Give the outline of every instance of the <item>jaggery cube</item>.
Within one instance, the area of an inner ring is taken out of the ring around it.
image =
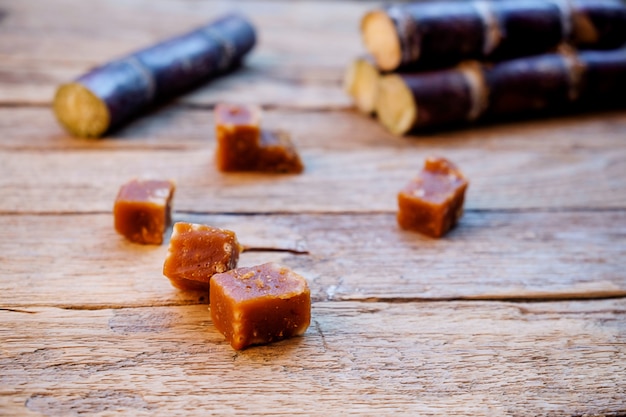
[[[113,209],[115,230],[131,241],[143,244],[161,244],[163,240],[163,234],[171,222],[171,203],[175,189],[174,181],[167,180],[149,180],[133,179],[121,187],[116,198]]]
[[[398,207],[397,220],[400,226],[404,229],[416,231],[432,237],[441,237],[456,225],[463,213],[464,195],[469,182],[453,163],[443,158],[430,157],[426,160],[423,168],[419,174],[408,183],[398,194]]]
[[[242,248],[238,241],[235,233],[230,230],[199,224],[179,222],[174,225],[163,269],[163,273],[175,287],[184,290],[209,291],[209,282],[214,274],[224,272],[236,267]]]
[[[215,109],[216,152],[215,154],[216,164],[219,170],[225,172],[253,172],[276,173],[299,173],[303,171],[303,165],[291,138],[287,132],[261,129],[261,111],[258,106],[233,104],[218,104]]]
[[[211,317],[215,326],[225,337],[234,349],[239,350],[251,345],[264,344],[303,334],[309,326],[311,317],[310,311],[311,307],[310,291],[306,279],[287,268],[275,263],[267,263],[258,266],[238,268],[224,273],[214,275],[210,282]]]

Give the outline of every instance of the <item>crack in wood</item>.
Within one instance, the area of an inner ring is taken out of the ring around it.
[[[109,310],[130,309],[134,309],[158,307],[171,307],[194,306],[201,306],[207,304],[202,302],[169,302],[134,305],[112,304],[76,305],[40,305],[37,307],[51,307],[66,310],[88,311]]]
[[[49,109],[52,103],[50,102],[26,101],[0,101],[0,109],[5,108],[44,108]],[[1,14],[0,16],[0,24],[1,22]]]
[[[37,312],[30,311],[26,310],[9,308],[0,308],[0,311],[5,311],[18,313],[33,314],[37,314]]]
[[[243,252],[281,252],[294,254],[299,255],[308,255],[311,253],[307,250],[301,250],[289,248],[269,247],[259,247],[247,246],[243,245]]]
[[[97,146],[92,143],[85,142],[79,145],[73,145],[69,146],[61,144],[44,147],[33,145],[21,145],[4,147],[0,146],[0,149],[11,152],[42,153],[61,152],[59,153],[91,151],[101,151],[102,149],[126,152],[144,152],[148,149],[151,151],[165,151],[169,152],[174,151],[185,151],[189,150],[200,149],[200,147],[196,147],[183,145],[134,145],[124,144],[123,146],[114,148],[113,147]]]
[[[334,106],[332,105],[308,106],[305,108],[296,104],[291,105],[287,104],[261,104],[260,106],[264,111],[280,110],[284,110],[296,112],[319,113],[333,113],[342,111],[347,112],[353,112],[354,110],[353,105],[338,105]],[[210,103],[188,102],[183,101],[175,104],[182,109],[195,110],[202,111],[213,110],[218,103]]]
[[[350,211],[323,211],[309,210],[287,211],[241,211],[237,212],[219,211],[176,210],[172,214],[179,215],[222,216],[248,217],[259,216],[304,216],[308,215],[325,216],[358,216],[387,215],[396,215],[396,210],[372,210]],[[535,208],[513,209],[506,208],[484,209],[465,209],[464,212],[468,214],[486,214],[547,213],[557,213],[561,214],[576,213],[622,213],[626,208],[626,207],[578,207],[556,208]],[[43,216],[92,215],[111,214],[111,211],[102,211],[98,210],[88,211],[56,211],[0,210],[0,216]]]
[[[148,411],[156,409],[157,407],[148,403],[141,395],[129,390],[105,389],[107,390],[97,390],[87,391],[70,395],[58,395],[47,393],[33,393],[25,402],[25,407],[32,411],[42,413],[53,416],[76,415],[81,415],[87,413],[112,412],[118,412],[122,410],[139,410]]]
[[[33,314],[37,314],[37,312],[35,311],[22,310],[17,308],[8,308],[0,307],[0,311],[7,311],[11,313],[16,313]]]
[[[568,295],[561,297],[557,295],[544,297],[538,296],[527,296],[529,297],[515,295],[507,296],[478,296],[456,297],[434,297],[430,298],[426,297],[354,297],[349,295],[336,297],[322,301],[352,302],[375,303],[382,302],[392,304],[412,303],[435,302],[498,302],[521,303],[569,302],[570,301],[623,299],[626,298],[626,291],[616,291],[615,294],[597,295],[592,294]]]
[[[564,303],[575,301],[597,301],[626,299],[626,294],[622,295],[597,297],[581,297],[559,298],[552,297],[542,298],[504,297],[498,298],[488,297],[484,298],[478,297],[469,298],[463,297],[446,297],[434,298],[412,297],[392,297],[388,298],[382,297],[336,297],[331,299],[323,298],[317,298],[313,300],[313,304],[320,302],[331,302],[339,304],[346,303],[361,303],[365,305],[378,303],[393,304],[410,304],[459,302],[468,304],[477,303],[507,303],[512,305],[521,304]],[[80,305],[62,305],[46,304],[28,306],[35,308],[55,308],[72,311],[87,311],[114,310],[171,307],[200,306],[207,305],[202,302],[168,302],[132,305],[114,304]],[[0,311],[4,311],[33,314],[39,313],[17,308],[0,308]],[[541,313],[520,307],[520,314],[536,314]],[[606,311],[592,311],[592,313],[607,313],[624,314],[623,310]],[[382,310],[368,307],[361,313],[375,313]]]
[[[319,323],[317,320],[313,320],[314,325],[317,332],[320,336],[322,343],[323,351],[325,354],[328,350],[328,346],[326,341],[325,336]]]

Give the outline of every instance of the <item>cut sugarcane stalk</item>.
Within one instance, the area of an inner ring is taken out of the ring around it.
[[[207,25],[185,34],[165,41],[103,65],[81,76],[74,81],[60,86],[55,95],[53,107],[57,119],[71,133],[80,137],[96,138],[122,125],[145,109],[161,100],[176,96],[211,78],[231,70],[239,65],[245,54],[251,50],[256,40],[255,30],[247,20],[238,15],[227,15]]]
[[[375,105],[378,92],[378,85],[381,75],[372,58],[366,57],[361,57],[356,59],[348,66],[344,80],[344,89],[352,98],[358,110],[365,114],[372,114],[375,109]]]
[[[382,71],[392,71],[409,67],[443,67],[470,59],[501,60],[549,52],[564,42],[571,42],[576,46],[605,49],[618,47],[626,42],[626,6],[619,0],[503,0],[494,2],[477,1],[469,2],[424,2],[399,4],[366,13],[361,22],[361,34],[366,47]]]
[[[382,124],[394,134],[405,134],[417,128],[454,124],[467,120],[475,119],[482,114],[487,90],[484,84],[484,74],[479,64],[475,62],[468,62],[452,69],[417,73],[396,73],[387,75],[382,78],[379,85],[379,91],[376,107],[376,112]]]
[[[426,72],[387,74],[380,79],[376,111],[382,124],[393,133],[401,135],[424,128],[451,126],[483,118],[495,120],[508,117],[543,112],[561,112],[575,109],[591,109],[626,105],[626,49],[603,51],[584,51],[578,53],[565,49],[561,52],[509,60],[491,65],[469,62],[450,69]]]

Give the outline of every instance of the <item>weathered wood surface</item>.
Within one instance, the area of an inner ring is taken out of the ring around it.
[[[305,255],[286,252],[243,252],[240,266],[251,266],[272,260],[288,265],[309,279],[314,300],[396,300],[405,302],[426,299],[558,299],[626,296],[626,278],[623,261],[626,257],[626,213],[606,211],[600,216],[587,213],[467,213],[458,228],[442,241],[399,230],[392,214],[359,215],[340,214],[260,216],[176,214],[174,220],[207,224],[234,230],[246,246],[309,252]],[[143,246],[127,242],[113,230],[111,214],[97,215],[20,215],[0,217],[0,259],[4,272],[0,277],[0,304],[14,308],[37,306],[55,306],[67,308],[91,308],[166,305],[206,302],[206,295],[176,291],[161,273],[167,247]]]
[[[221,415],[227,413],[244,413],[280,415],[375,414],[482,416],[507,415],[613,415],[626,413],[624,375],[626,302],[622,300],[519,304],[489,302],[397,303],[322,302],[313,304],[314,322],[303,337],[234,353],[210,322],[206,306],[186,306],[82,311],[47,308],[30,308],[18,311],[0,311],[3,324],[0,335],[4,339],[0,359],[0,406],[10,415],[78,415],[89,413],[100,415],[119,411],[134,415]]]
[[[347,212],[396,211],[396,192],[421,168],[424,158],[430,155],[444,155],[457,163],[471,180],[466,206],[469,210],[522,209],[613,209],[626,207],[626,143],[622,132],[626,132],[626,114],[617,112],[594,117],[486,127],[421,138],[392,138],[373,121],[353,112],[297,112],[280,110],[266,111],[266,126],[290,130],[306,164],[306,174],[293,176],[223,175],[216,170],[214,163],[214,129],[211,111],[167,111],[153,119],[145,118],[115,138],[94,142],[73,139],[60,131],[48,109],[28,108],[0,111],[4,151],[0,156],[0,164],[12,175],[0,176],[0,188],[6,196],[0,200],[0,212],[81,212],[110,211],[112,198],[121,184],[136,176],[166,176],[179,182],[176,204],[178,210],[208,212]],[[70,169],[84,164],[90,170]]]
[[[626,113],[621,111],[483,126],[404,138],[392,137],[373,120],[356,113],[341,88],[344,67],[361,49],[357,21],[372,2],[123,0],[81,2],[73,0],[0,0],[0,416],[152,415],[296,414],[427,415],[626,415]],[[241,255],[241,266],[278,260],[310,279],[313,301],[313,324],[304,337],[235,353],[211,325],[205,294],[177,292],[161,272],[166,246],[149,247],[128,243],[112,230],[112,202],[121,183],[144,174],[176,179],[175,220],[207,223],[235,230],[245,245],[307,252],[248,252]],[[193,27],[233,8],[245,12],[259,28],[260,43],[242,70],[157,109],[100,142],[72,139],[57,125],[48,106],[57,85],[102,62]],[[308,168],[297,176],[225,175],[215,172],[212,106],[221,100],[263,104],[265,126],[290,130]],[[395,223],[395,193],[432,153],[457,161],[471,182],[462,224],[444,239],[435,240],[400,230]]]

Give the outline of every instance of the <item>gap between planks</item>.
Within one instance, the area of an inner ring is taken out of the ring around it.
[[[288,211],[269,211],[265,212],[261,211],[206,211],[184,210],[177,210],[172,213],[178,215],[221,216],[238,216],[243,217],[266,216],[297,216],[302,215],[335,216],[339,215],[354,216],[388,215],[396,212],[392,210],[364,210],[356,211],[348,210],[344,211],[300,210],[298,212]],[[465,209],[464,212],[478,214],[486,213],[491,214],[542,213],[558,213],[562,214],[573,213],[620,213],[626,210],[626,206],[622,207],[541,207],[515,208],[495,208],[491,209],[487,208]],[[112,215],[112,211],[101,210],[81,211],[44,211],[22,210],[18,211],[8,210],[0,210],[0,216],[71,216]]]
[[[320,303],[355,304],[371,305],[376,303],[393,304],[457,303],[465,305],[491,303],[513,305],[530,304],[537,305],[545,303],[559,303],[593,301],[605,301],[626,299],[626,290],[614,294],[595,297],[585,295],[557,298],[546,298],[518,297],[514,298],[504,297],[461,297],[439,298],[410,297],[406,298],[384,298],[380,297],[362,298],[347,298],[312,301],[313,305]],[[121,304],[101,304],[80,306],[76,305],[33,304],[25,308],[16,308],[0,307],[0,311],[28,314],[36,314],[39,312],[29,310],[29,308],[37,309],[50,308],[73,311],[125,310],[152,308],[164,308],[194,306],[211,306],[205,302],[184,302],[174,303],[168,303],[127,305]]]
[[[282,104],[268,103],[266,104],[259,104],[260,108],[265,111],[280,110],[298,112],[315,113],[338,112],[336,111],[355,112],[354,105],[325,105],[303,108],[297,105],[288,103]],[[28,101],[0,101],[0,109],[31,108],[40,108],[52,110],[52,101]],[[170,106],[175,107],[179,110],[198,111],[212,111],[218,103],[203,103],[179,101],[175,103],[161,103],[159,107]],[[150,114],[150,110],[140,114],[137,118]]]

